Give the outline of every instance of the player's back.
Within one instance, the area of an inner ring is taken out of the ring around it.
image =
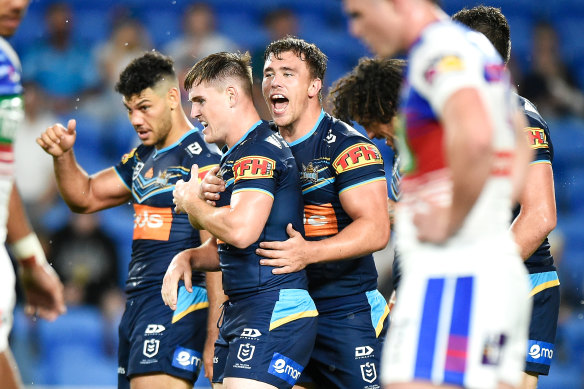
[[[217,206],[229,206],[233,194],[242,191],[258,191],[274,198],[269,217],[258,240],[246,248],[239,248],[224,242],[220,242],[219,250],[224,290],[230,299],[243,297],[261,292],[286,288],[307,289],[307,284],[305,271],[279,275],[272,274],[272,267],[259,265],[260,258],[255,252],[261,241],[282,241],[287,239],[286,227],[288,223],[292,223],[294,229],[303,233],[302,214],[302,198],[300,190],[299,175],[294,159],[289,147],[279,134],[272,131],[267,122],[260,121],[245,134],[242,139],[223,154],[219,175],[226,183],[226,187]]]

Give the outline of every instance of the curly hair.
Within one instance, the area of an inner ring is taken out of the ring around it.
[[[405,65],[405,61],[397,59],[378,59],[362,58],[352,72],[341,78],[334,83],[328,97],[333,107],[333,116],[345,122],[358,121],[363,127],[373,123],[389,123],[396,114],[398,107],[399,91],[403,79],[402,75]]]
[[[121,73],[118,81],[115,86],[115,90],[127,98],[140,93],[145,89],[154,87],[160,80],[170,79],[176,81],[176,74],[173,67],[174,63],[171,58],[155,51],[150,51],[139,57],[134,59]]]
[[[281,54],[288,52],[292,52],[303,61],[305,61],[309,70],[311,77],[323,80],[327,69],[327,57],[315,44],[307,42],[299,38],[291,36],[287,36],[279,40],[274,41],[269,44],[264,52],[264,63],[272,54],[276,59],[281,59]],[[318,98],[322,99],[321,91]]]
[[[484,34],[491,42],[506,64],[510,60],[511,49],[510,28],[506,18],[502,13],[500,8],[480,5],[469,9],[465,8],[453,15],[452,19],[463,24],[472,29]]]

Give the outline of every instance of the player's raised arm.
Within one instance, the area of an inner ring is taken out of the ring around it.
[[[69,120],[66,128],[59,124],[51,126],[37,139],[37,143],[49,154],[53,156],[53,161],[56,179],[60,193],[67,204],[74,212],[83,213],[90,213],[122,204],[130,198],[130,191],[123,183],[113,168],[106,169],[93,175],[89,176],[77,162],[73,150],[76,138],[76,120]]]

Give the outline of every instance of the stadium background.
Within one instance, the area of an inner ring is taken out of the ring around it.
[[[143,26],[143,38],[150,37],[146,47],[164,51],[170,42],[183,36],[182,17],[189,5],[196,3],[183,0],[73,0],[63,2],[70,6],[72,14],[64,23],[70,23],[72,42],[78,45],[81,58],[92,71],[90,83],[75,91],[61,92],[42,91],[44,83],[58,82],[27,73],[27,61],[50,61],[50,57],[35,57],[48,34],[45,19],[46,8],[55,1],[33,0],[18,32],[11,41],[23,60],[26,82],[41,88],[40,101],[50,116],[64,123],[70,116],[78,119],[78,139],[75,150],[82,166],[90,173],[115,164],[137,141],[117,97],[100,74],[99,54],[120,21],[132,20]],[[23,315],[21,306],[17,307],[11,343],[26,385],[38,387],[115,387],[117,367],[116,356],[117,324],[131,245],[133,212],[128,205],[97,214],[92,221],[97,229],[110,240],[119,259],[110,273],[101,271],[115,283],[112,293],[105,293],[101,285],[95,286],[82,298],[70,297],[69,312],[54,323],[34,322]],[[558,211],[558,226],[551,239],[560,273],[563,297],[557,344],[550,376],[541,379],[540,388],[581,388],[584,381],[584,242],[581,234],[584,215],[584,123],[582,113],[552,112],[547,118],[555,148],[554,170]],[[362,56],[369,55],[368,50],[348,34],[346,20],[339,0],[208,0],[215,16],[216,32],[231,41],[241,50],[262,53],[271,36],[264,20],[269,11],[284,8],[290,10],[297,23],[297,35],[318,45],[329,58],[326,86],[350,70]],[[581,35],[584,18],[584,2],[580,0],[558,0],[547,2],[527,0],[484,0],[485,4],[501,7],[510,22],[513,44],[511,64],[517,83],[521,85],[521,76],[529,72],[537,52],[533,52],[533,28],[540,19],[550,22],[559,35],[559,56],[571,71],[581,91],[584,86],[584,40]],[[62,229],[72,223],[71,213],[55,195],[41,207],[31,194],[27,203],[35,226],[43,235],[51,261],[54,239],[70,230]],[[475,1],[443,0],[443,7],[449,14],[480,3]],[[36,144],[22,145],[17,159],[30,159],[38,152]],[[40,167],[51,164],[49,158],[39,161],[29,161],[36,174],[44,174]],[[35,175],[28,171],[18,180],[34,180]],[[206,380],[202,377],[195,387],[207,387]],[[81,272],[101,272],[88,265]],[[383,253],[377,256],[378,263],[387,260]],[[75,259],[64,266],[75,267]],[[91,274],[70,279],[90,278]],[[75,239],[66,235],[65,243]],[[93,294],[100,294],[101,303]]]

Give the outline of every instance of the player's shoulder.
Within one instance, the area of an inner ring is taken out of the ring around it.
[[[179,144],[180,149],[186,156],[194,158],[199,156],[220,157],[220,152],[216,146],[207,143],[204,139],[204,135],[199,130],[195,128],[186,133],[180,141]]]
[[[325,114],[326,126],[323,133],[323,138],[324,142],[332,146],[337,145],[341,145],[349,143],[369,143],[373,144],[373,142],[349,124],[338,119],[330,115]]]
[[[250,135],[249,138],[249,147],[254,150],[262,150],[265,152],[280,154],[289,152],[289,146],[288,144],[279,133],[276,126],[272,123],[262,120]]]
[[[532,102],[525,98],[519,95],[518,96],[519,104],[521,108],[525,114],[527,118],[529,123],[529,127],[536,127],[547,130],[548,126],[546,122],[543,118],[538,111],[536,107]]]

